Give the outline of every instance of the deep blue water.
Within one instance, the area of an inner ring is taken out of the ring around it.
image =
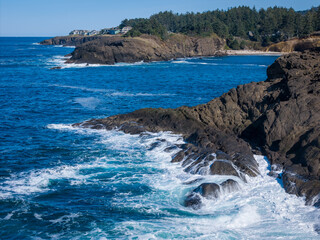
[[[192,106],[210,101],[240,84],[265,80],[267,67],[275,60],[276,56],[238,56],[186,59],[164,62],[127,64],[120,64],[112,66],[63,65],[63,57],[74,49],[55,46],[43,46],[34,44],[46,38],[0,38],[0,104],[1,108],[0,123],[0,239],[7,239],[196,239],[255,239],[260,238],[315,239],[314,224],[319,222],[319,213],[315,208],[303,206],[303,200],[287,194],[275,180],[265,175],[254,179],[249,179],[249,183],[241,185],[244,191],[226,196],[216,202],[208,201],[203,209],[196,211],[181,206],[184,196],[193,186],[182,185],[184,181],[195,177],[182,171],[179,165],[170,164],[170,154],[162,150],[167,146],[182,141],[180,137],[169,133],[150,134],[142,137],[127,135],[120,132],[71,129],[70,124],[94,118],[99,118],[147,107],[175,108],[183,105]],[[166,139],[158,148],[148,151],[149,146],[160,139]],[[261,171],[267,173],[267,162],[262,158],[257,157],[261,164]],[[222,181],[223,177],[208,176],[207,180]],[[63,66],[61,70],[49,70],[55,66]]]

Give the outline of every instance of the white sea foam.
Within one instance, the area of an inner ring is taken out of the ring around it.
[[[61,88],[64,88],[77,89],[90,92],[94,92],[111,93],[115,91],[116,90],[108,89],[91,88],[80,86],[65,85],[53,84],[48,85],[51,86],[57,87]]]
[[[319,209],[304,205],[304,200],[293,195],[287,194],[278,182],[268,174],[270,168],[266,159],[262,156],[254,156],[258,163],[261,175],[253,178],[248,178],[248,183],[241,182],[237,177],[210,175],[206,176],[194,175],[184,172],[180,163],[171,163],[171,155],[179,151],[177,147],[168,152],[167,147],[183,143],[182,137],[168,132],[148,133],[141,135],[130,135],[115,131],[74,128],[70,125],[58,124],[50,124],[47,128],[62,131],[72,131],[78,134],[95,134],[97,138],[97,143],[102,144],[108,149],[119,152],[115,158],[105,157],[96,158],[91,161],[70,166],[65,165],[41,170],[35,170],[12,176],[1,186],[1,193],[9,192],[13,195],[20,194],[36,194],[50,190],[52,180],[63,179],[68,180],[71,186],[75,184],[95,184],[99,186],[105,184],[114,185],[128,183],[138,183],[148,186],[152,191],[137,195],[130,192],[120,192],[112,197],[112,205],[118,209],[130,209],[140,214],[159,216],[149,221],[143,219],[122,221],[117,223],[113,231],[130,239],[171,239],[175,238],[194,239],[315,239],[319,236],[314,230],[314,226],[320,219]],[[208,182],[220,183],[229,178],[233,178],[239,182],[241,191],[223,194],[216,200],[203,199],[203,207],[198,211],[184,207],[182,203],[185,195],[201,183]],[[106,183],[99,180],[99,176],[110,169],[115,173]],[[91,236],[108,236],[103,230],[87,233]],[[53,220],[57,223],[62,223],[70,218],[66,216]],[[188,185],[182,184],[198,178],[203,178],[196,183]],[[96,171],[82,171],[82,170],[91,169]],[[135,172],[131,175],[126,173],[131,171]]]
[[[138,61],[140,62],[128,63],[117,63],[113,65],[107,65],[110,66],[121,67],[126,66],[124,67],[131,66],[135,66],[144,65],[148,65],[151,63],[146,63],[143,61]]]
[[[71,213],[73,214],[65,215],[63,216],[53,220],[50,220],[48,221],[54,224],[65,224],[71,221],[73,221],[74,218],[77,218],[81,215],[78,213]]]
[[[170,94],[162,93],[164,94],[160,93],[159,94],[149,93],[136,93],[120,92],[114,92],[109,95],[113,96],[128,97],[141,96],[139,97],[150,96],[172,96],[176,94]]]
[[[107,89],[91,88],[79,86],[63,85],[56,84],[52,84],[48,86],[51,86],[63,88],[77,89],[90,92],[96,92],[105,93],[106,96],[121,97],[139,97],[158,96],[173,96],[176,94],[160,93],[144,93],[140,92],[136,93],[125,92],[121,92],[111,89]],[[90,100],[92,100],[92,98],[87,99]]]
[[[200,65],[217,66],[240,66],[257,67],[268,67],[267,65],[255,64],[244,64],[246,63],[241,64],[225,63],[221,63],[205,62],[201,62],[203,61],[198,62],[183,60],[173,60],[175,61],[171,61],[171,63],[178,64],[183,64],[196,65]],[[209,60],[211,59],[207,59],[205,60]]]
[[[117,63],[113,65],[102,64],[76,63],[66,63],[67,60],[71,58],[71,56],[65,57],[67,56],[56,55],[47,61],[47,65],[49,65],[51,69],[51,67],[61,67],[61,69],[76,68],[98,67],[128,67],[133,66],[148,65],[152,63],[146,63],[142,61],[138,62],[130,63]],[[69,46],[55,45],[55,47],[59,47],[74,48],[73,46]]]
[[[49,60],[48,59],[48,64],[50,68],[53,67],[61,67],[61,69],[73,68],[77,68],[94,67],[98,67],[105,66],[107,65],[96,64],[78,63],[66,63],[67,60],[71,58],[71,56],[66,56],[56,55],[58,56],[53,56],[53,58]]]
[[[170,63],[184,64],[190,64],[190,62],[183,60],[175,60]]]
[[[73,100],[77,103],[78,103],[85,108],[91,109],[95,109],[100,103],[102,101],[97,98],[93,97],[88,97],[86,98],[76,98]]]

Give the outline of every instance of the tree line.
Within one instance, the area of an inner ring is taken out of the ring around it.
[[[276,7],[258,10],[244,6],[227,9],[226,11],[222,10],[209,11],[201,13],[192,13],[178,14],[171,11],[160,12],[153,15],[149,18],[126,19],[122,21],[119,27],[127,26],[131,26],[132,30],[127,33],[127,36],[138,36],[142,34],[148,34],[158,36],[165,40],[170,33],[180,33],[193,36],[209,36],[214,34],[222,38],[226,39],[229,46],[239,47],[235,41],[239,38],[255,42],[259,42],[263,47],[269,44],[287,40],[293,37],[304,37],[315,31],[320,31],[320,6],[301,12],[297,12],[290,8]]]

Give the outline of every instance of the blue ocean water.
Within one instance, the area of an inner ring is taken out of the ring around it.
[[[180,136],[169,133],[146,134],[142,136],[130,135],[115,131],[102,131],[71,128],[70,124],[94,118],[99,118],[147,107],[175,108],[183,105],[192,106],[207,102],[240,84],[265,80],[267,67],[275,60],[276,56],[237,56],[185,59],[151,63],[119,64],[112,66],[101,66],[80,64],[64,65],[64,56],[74,49],[57,46],[44,46],[35,44],[46,38],[0,38],[0,104],[1,108],[0,123],[0,239],[320,239],[314,229],[320,221],[318,209],[304,205],[303,199],[287,194],[276,180],[268,176],[269,167],[267,161],[261,156],[256,156],[262,175],[258,177],[248,179],[248,183],[240,183],[242,191],[223,195],[217,200],[205,200],[205,206],[197,211],[186,208],[182,205],[185,194],[196,186],[182,184],[198,177],[184,172],[179,164],[170,163],[172,152],[163,151],[168,146],[183,142]],[[205,176],[203,181],[222,182],[227,176]],[[155,141],[159,143],[155,149],[150,147]],[[49,70],[56,66],[62,66],[60,70]]]

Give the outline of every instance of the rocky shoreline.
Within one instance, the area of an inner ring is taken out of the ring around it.
[[[180,34],[172,34],[166,40],[162,40],[158,37],[149,35],[143,35],[139,37],[128,37],[108,35],[82,36],[66,36],[56,37],[42,41],[40,44],[45,45],[52,45],[75,46],[75,50],[70,54],[71,58],[66,61],[66,63],[80,63],[110,65],[117,63],[127,63],[161,61],[167,61],[172,59],[190,57],[224,56],[225,55],[281,55],[296,51],[302,51],[307,49],[320,47],[320,36],[315,34],[307,38],[297,39],[292,39],[285,42],[280,42],[269,46],[261,50],[225,50],[226,40],[220,38],[216,36],[206,37],[193,37]]]
[[[319,49],[311,52],[295,53],[282,56],[275,61],[267,70],[268,78],[265,82],[254,82],[239,86],[206,104],[199,105],[194,107],[182,107],[175,109],[142,109],[131,113],[113,116],[103,119],[95,119],[73,125],[77,126],[98,129],[117,129],[129,134],[138,134],[147,131],[153,132],[168,131],[182,135],[187,144],[179,146],[182,150],[173,157],[172,162],[180,162],[185,171],[196,174],[208,174],[229,175],[238,177],[240,181],[246,181],[247,176],[255,177],[259,174],[258,165],[254,158],[252,153],[260,152],[268,157],[272,165],[274,177],[282,179],[284,187],[287,192],[298,196],[305,197],[307,204],[320,207],[320,61]],[[207,198],[213,198],[225,188],[235,191],[239,188],[236,181],[229,179],[225,183],[218,185],[214,183],[203,183],[188,195],[185,200],[185,205],[198,209],[201,205],[201,196]]]
[[[131,38],[132,37],[110,36],[80,37],[58,37],[46,40],[40,43],[44,45],[63,45],[68,46],[72,45],[76,46],[75,50],[71,53],[71,58],[65,63],[76,63],[99,64],[103,64],[110,65],[121,62],[130,63],[138,62],[165,61],[178,58],[193,57],[215,56],[220,55],[225,55],[225,51],[222,51],[225,45],[225,40],[217,37],[191,37],[180,34],[174,34],[165,40],[161,40],[159,37],[147,35]]]

